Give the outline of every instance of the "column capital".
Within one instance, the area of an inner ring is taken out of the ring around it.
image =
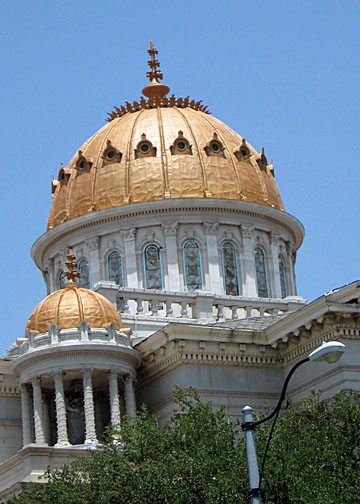
[[[203,222],[203,227],[206,235],[207,234],[216,234],[218,229],[219,223],[217,222]]]
[[[40,386],[42,381],[42,378],[40,376],[36,376],[32,378],[31,377],[31,382],[33,386],[35,385]]]
[[[135,227],[127,229],[121,230],[120,229],[120,233],[124,240],[125,241],[130,241],[135,240],[136,231],[136,227]]]
[[[178,226],[178,222],[176,220],[175,222],[171,222],[162,224],[161,226],[163,230],[164,235],[176,235],[177,230]]]
[[[85,367],[86,368],[82,368],[82,373],[85,378],[91,378],[92,376],[93,368]]]
[[[135,371],[131,371],[127,374],[122,376],[125,383],[134,382],[136,381],[136,377],[137,375]]]
[[[94,238],[87,240],[86,239],[86,244],[91,252],[92,251],[99,249],[100,239],[99,237],[94,237]]]
[[[254,227],[250,225],[244,224],[240,224],[239,227],[241,236],[244,238],[250,239],[253,237],[254,231]]]
[[[271,231],[269,234],[270,242],[273,245],[278,245],[281,235],[279,233]]]

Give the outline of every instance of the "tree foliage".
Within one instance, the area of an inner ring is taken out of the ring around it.
[[[176,391],[177,409],[169,423],[160,430],[156,418],[144,410],[134,419],[124,419],[120,432],[112,433],[103,449],[95,451],[90,458],[81,458],[60,470],[48,474],[49,483],[30,487],[29,491],[10,500],[11,504],[82,504],[86,502],[101,504],[148,504],[164,503],[179,504],[212,503],[219,504],[246,503],[248,486],[245,447],[240,426],[232,422],[224,409],[214,411],[209,404],[202,403],[196,393],[191,390],[185,393]],[[360,445],[360,397],[358,393],[350,392],[337,395],[330,401],[322,403],[316,395],[284,410],[279,418],[266,463],[263,483],[266,490],[266,504],[331,504],[360,502],[360,489],[358,484]],[[255,432],[260,462],[270,426],[266,425]]]

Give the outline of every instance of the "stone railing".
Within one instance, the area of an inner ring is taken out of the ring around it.
[[[234,296],[218,295],[212,292],[202,291],[195,291],[187,293],[159,290],[119,287],[114,282],[102,281],[95,284],[94,289],[110,299],[124,318],[128,317],[167,319],[184,319],[196,322],[213,322],[225,320],[235,320],[241,318],[279,314],[297,310],[307,303],[304,299],[296,297],[290,297],[283,299],[259,298],[250,298]]]
[[[96,328],[92,329],[86,321],[82,321],[79,325],[77,329],[68,329],[62,330],[54,324],[51,325],[48,332],[43,334],[32,333],[29,329],[26,333],[26,338],[18,339],[19,347],[19,354],[22,355],[31,351],[39,349],[49,345],[70,344],[75,344],[80,342],[84,343],[88,342],[92,343],[106,343],[131,347],[132,343],[130,337],[130,330],[117,331],[113,323],[104,329]]]

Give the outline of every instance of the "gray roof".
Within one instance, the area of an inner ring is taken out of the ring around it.
[[[291,313],[280,314],[267,316],[262,316],[252,317],[241,319],[220,321],[211,325],[213,326],[234,329],[243,329],[255,331],[262,331],[273,325],[288,316]]]

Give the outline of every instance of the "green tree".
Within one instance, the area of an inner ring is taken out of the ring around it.
[[[101,504],[148,504],[165,503],[178,504],[212,503],[219,504],[246,503],[248,486],[245,447],[240,425],[232,423],[225,410],[214,411],[210,405],[202,403],[194,390],[184,393],[176,391],[176,400],[178,407],[168,424],[160,430],[156,418],[143,411],[134,419],[125,419],[119,432],[102,449],[94,452],[90,458],[80,459],[59,471],[48,474],[49,483],[30,487],[29,491],[11,500],[11,504],[81,504],[85,502]],[[333,504],[353,504],[360,501],[360,489],[358,484],[360,445],[360,397],[358,393],[350,392],[337,395],[330,401],[322,403],[316,395],[284,410],[279,418],[266,463],[264,477],[267,504]],[[259,461],[263,452],[270,424],[256,431]]]

